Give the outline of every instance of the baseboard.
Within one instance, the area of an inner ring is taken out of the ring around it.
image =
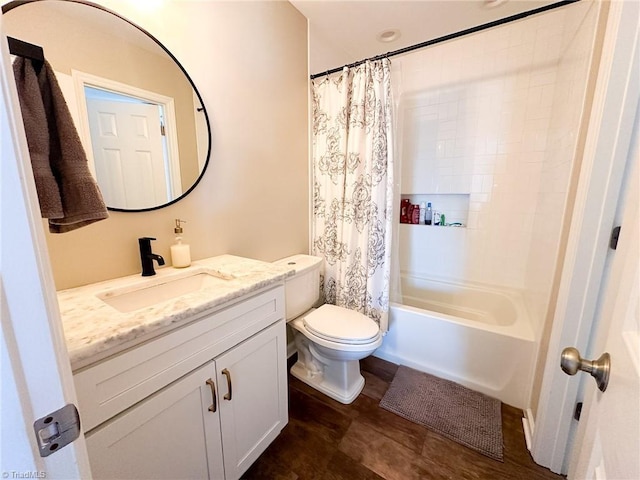
[[[372,356],[376,357],[381,359],[395,364],[398,365],[404,364],[399,357],[396,356],[383,351],[380,350],[382,349],[378,349],[373,352]]]
[[[533,413],[531,409],[526,409],[524,412],[524,416],[522,419],[523,428],[524,432],[526,445],[528,450],[531,451],[532,445],[532,441],[534,432],[535,424]]]

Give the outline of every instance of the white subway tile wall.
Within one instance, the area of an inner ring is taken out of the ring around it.
[[[598,8],[592,3],[580,3],[401,56],[393,61],[399,95],[401,194],[405,198],[424,200],[458,193],[468,202],[467,209],[433,204],[433,209],[446,213],[448,222],[459,221],[467,226],[463,229],[426,229],[404,224],[399,231],[399,257],[401,271],[420,276],[439,277],[496,285],[523,290],[540,324],[544,319],[554,273],[589,71],[590,58]]]

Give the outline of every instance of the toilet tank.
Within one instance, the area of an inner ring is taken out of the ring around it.
[[[292,320],[311,308],[316,303],[319,298],[320,286],[320,275],[323,258],[308,255],[298,254],[279,260],[273,263],[286,267],[289,267],[295,270],[295,275],[285,278],[285,296],[286,302],[285,313],[287,321]]]

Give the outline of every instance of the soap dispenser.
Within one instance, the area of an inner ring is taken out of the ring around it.
[[[172,266],[175,268],[181,268],[188,267],[191,263],[190,248],[188,244],[182,244],[182,237],[183,229],[180,224],[187,222],[176,218],[174,231],[176,235],[175,240],[177,242],[170,247],[172,262]]]

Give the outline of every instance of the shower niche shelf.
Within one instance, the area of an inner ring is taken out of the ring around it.
[[[469,193],[418,193],[414,194],[401,194],[401,200],[408,199],[412,205],[419,205],[424,202],[426,204],[431,203],[433,213],[437,212],[445,214],[446,227],[457,228],[466,227],[468,223],[470,197]],[[406,225],[413,225],[427,227],[432,227],[427,225],[406,223]],[[462,224],[456,226],[450,224]],[[439,226],[431,226],[438,228]]]

